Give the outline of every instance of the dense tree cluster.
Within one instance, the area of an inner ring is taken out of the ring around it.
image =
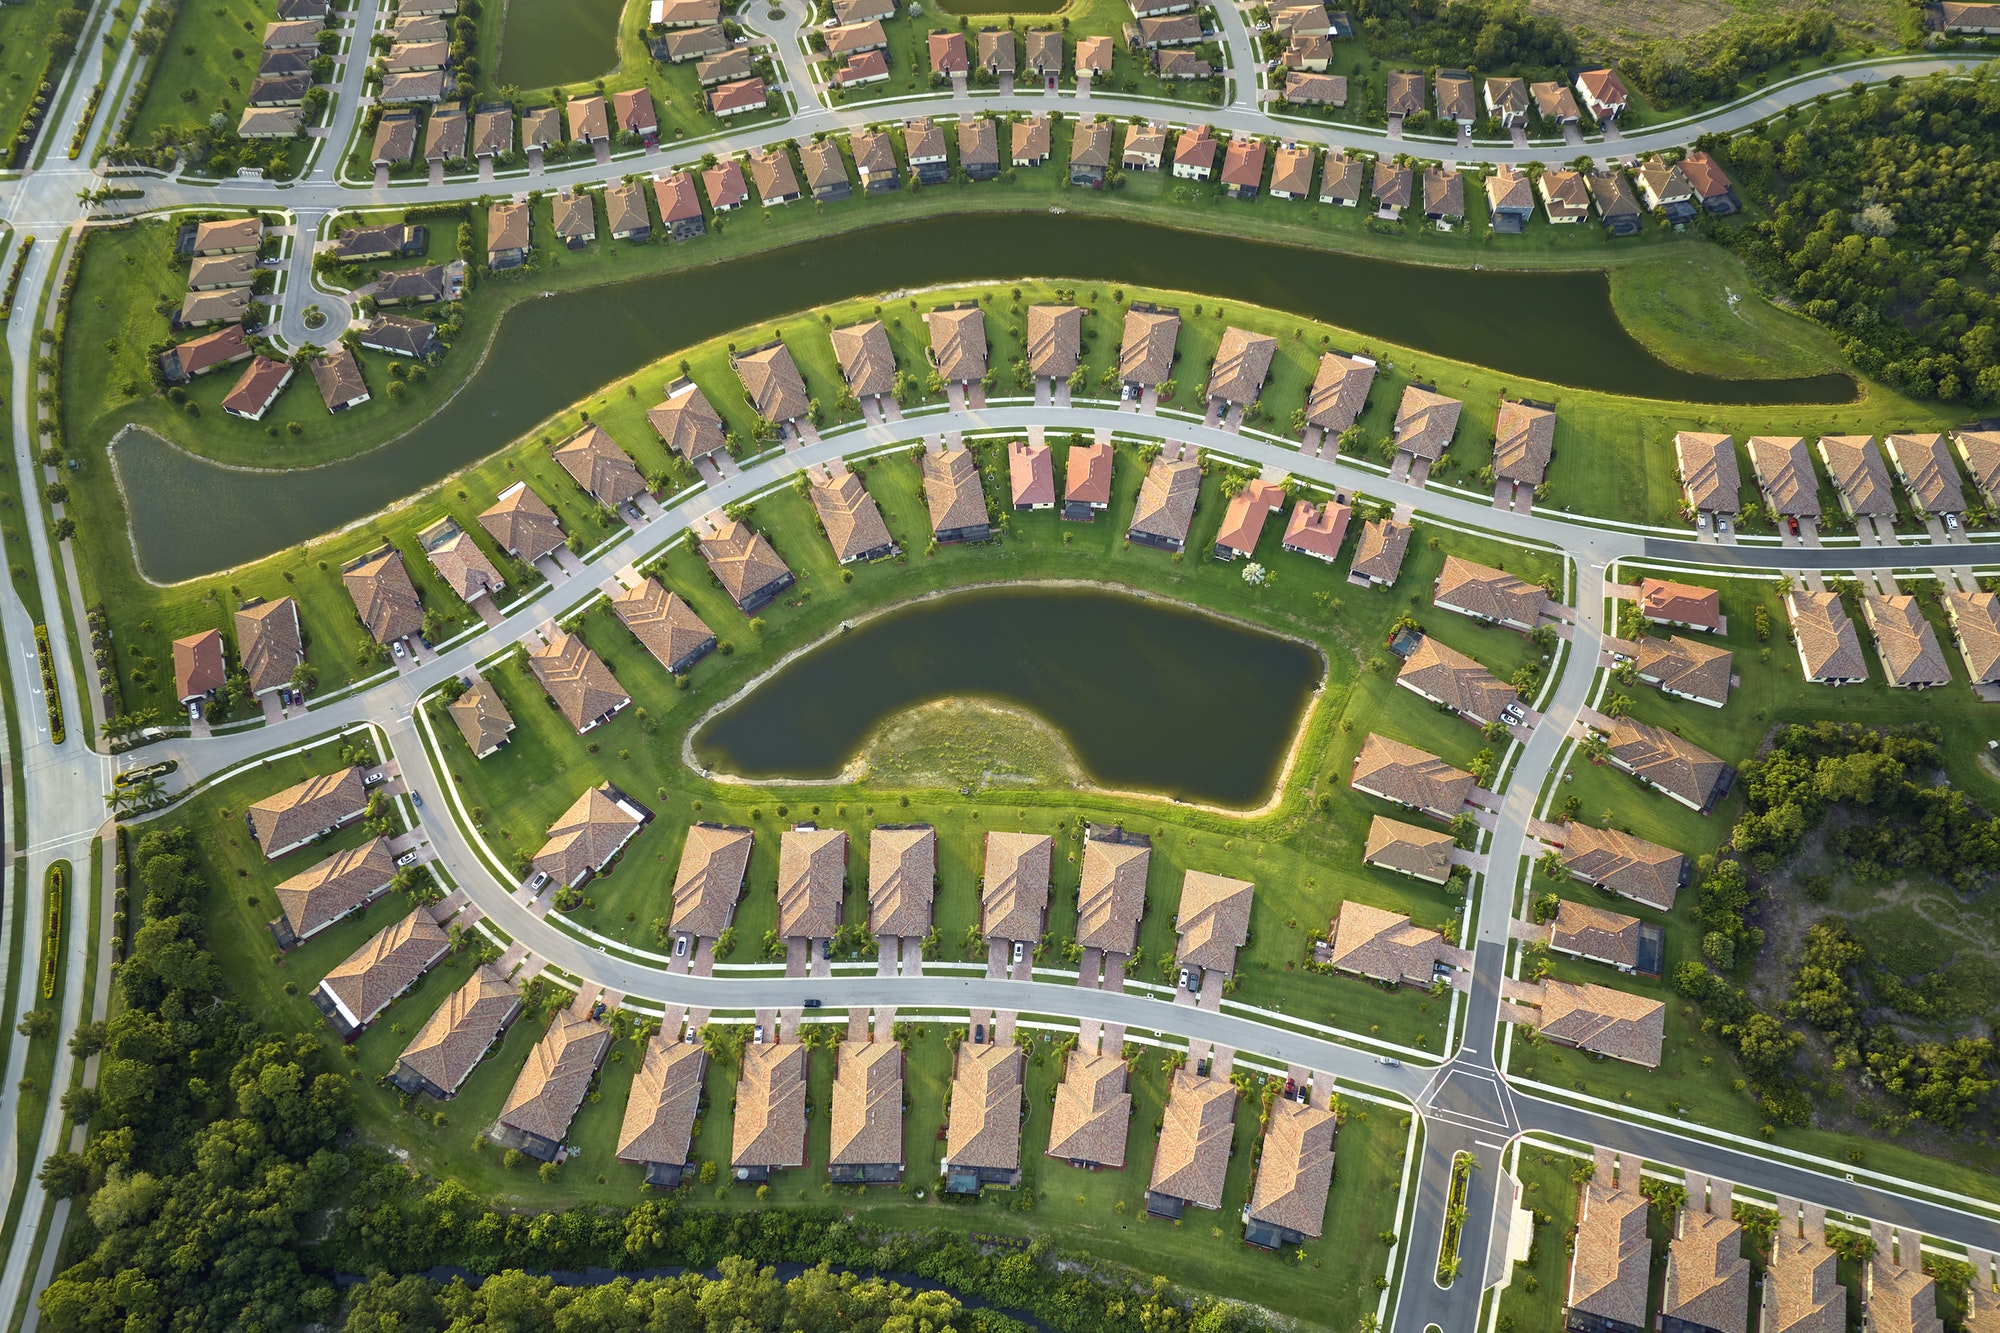
[[[2000,82],[1982,69],[1969,78],[1902,81],[1820,102],[1782,123],[1775,136],[1752,134],[1706,144],[1719,154],[1746,198],[1770,214],[1752,227],[1717,228],[1717,235],[1839,337],[1857,368],[1914,396],[1982,404],[2000,398],[2000,311],[1992,289],[2000,236]]]
[[[1637,56],[1621,61],[1621,70],[1656,106],[1665,107],[1732,99],[1742,81],[1794,60],[1828,54],[1838,46],[1838,31],[1829,12],[1816,8],[1766,20],[1724,24],[1686,42],[1675,39],[1657,39],[1646,43]]]
[[[1580,59],[1575,40],[1557,18],[1529,14],[1525,6],[1509,0],[1364,0],[1347,7],[1356,19],[1360,34],[1372,52],[1429,65],[1494,71],[1516,67],[1567,67]]]

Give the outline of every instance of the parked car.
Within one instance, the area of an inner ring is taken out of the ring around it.
[[[406,656],[404,644],[401,640],[397,640],[392,644],[394,657],[400,659]]]
[[[420,793],[412,791],[409,793],[412,803],[418,807],[423,807],[423,799]]]
[[[1799,521],[1796,516],[1791,516],[1787,518],[1788,530],[1791,535],[1799,535],[1801,530]]]
[[[676,937],[674,953],[675,957],[685,957],[689,949],[689,937],[684,934]]]
[[[1198,993],[1201,988],[1203,972],[1198,968],[1185,969],[1187,979],[1186,986],[1190,993]]]
[[[1958,515],[1951,513],[1944,514],[1944,525],[1949,530],[1957,530],[1959,526]]]
[[[1015,941],[1012,950],[1012,962],[1017,965],[1022,962],[1026,954],[1026,948],[1025,941]]]
[[[405,867],[413,864],[418,860],[419,852],[413,849],[396,858],[396,866]]]
[[[756,1044],[762,1044],[764,1037],[764,1028],[762,1024],[756,1024],[754,1031],[754,1040]]]
[[[528,892],[532,896],[538,894],[547,883],[549,879],[548,873],[538,871],[532,876],[527,885]]]
[[[1726,534],[1730,531],[1728,521],[1722,518],[1718,518],[1717,523],[1717,529],[1719,534]]]
[[[188,707],[189,719],[191,723],[199,722],[202,717],[201,705],[199,700],[189,701]]]
[[[387,776],[385,772],[378,770],[364,776],[363,780],[364,786],[371,786],[379,784],[385,781]]]
[[[984,1044],[985,1038],[983,1025],[975,1025],[973,1032],[973,1039],[976,1044]]]
[[[823,1000],[818,998],[807,998],[804,1002],[804,1007],[808,1009],[817,1009],[823,1007]]]
[[[1388,1067],[1395,1068],[1400,1067],[1400,1061],[1392,1057],[1384,1056],[1379,1056],[1377,1059],[1378,1064]]]
[[[1193,990],[1193,988],[1190,984],[1190,970],[1182,967],[1179,971],[1177,984],[1180,988]]]

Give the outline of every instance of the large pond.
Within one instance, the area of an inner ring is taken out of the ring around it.
[[[152,578],[177,582],[260,557],[367,516],[495,450],[603,384],[690,344],[808,307],[860,295],[951,282],[1036,276],[1169,287],[1285,310],[1442,355],[1556,383],[1631,395],[1716,403],[1850,401],[1855,383],[1845,374],[1765,381],[1734,380],[1677,370],[1652,357],[1618,322],[1603,272],[1532,273],[1421,266],[1174,229],[1137,221],[1048,214],[972,214],[867,229],[706,267],[678,271],[525,303],[502,319],[490,352],[462,391],[427,423],[374,453],[306,472],[242,472],[219,467],[135,433],[118,449],[142,568]]]
[[[805,651],[709,720],[693,737],[694,754],[705,767],[748,778],[829,779],[838,776],[882,723],[909,708],[946,698],[992,698],[1034,713],[1062,733],[1088,780],[1099,786],[1234,807],[1255,806],[1273,791],[1323,667],[1319,651],[1303,643],[1177,605],[1105,590],[1029,586],[975,590],[923,601],[874,618]]]
[[[533,89],[589,81],[617,67],[618,24],[624,0],[504,0],[506,7],[495,85]]]

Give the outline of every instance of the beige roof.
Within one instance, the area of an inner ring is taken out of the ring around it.
[[[892,392],[896,373],[894,352],[883,324],[878,318],[831,330],[831,343],[848,388],[857,398],[886,395]]]
[[[1665,639],[1647,636],[1638,640],[1639,651],[1635,658],[1635,668],[1640,677],[1655,683],[1664,690],[1719,705],[1727,702],[1732,674],[1732,655],[1728,649],[1680,636]]]
[[[1334,967],[1383,981],[1429,986],[1434,978],[1436,963],[1450,960],[1450,947],[1440,932],[1415,926],[1406,914],[1391,912],[1349,899],[1343,902],[1329,930],[1330,961]]]
[[[462,600],[498,592],[506,583],[492,562],[469,534],[448,518],[420,533],[427,558],[443,582]]]
[[[448,1094],[455,1092],[518,1009],[520,996],[512,983],[492,965],[483,965],[433,1014],[399,1058],[399,1067],[405,1066]]]
[[[1857,633],[1837,593],[1802,589],[1786,594],[1785,604],[1807,679],[1818,681],[1848,681],[1865,679],[1868,673]]]
[[[942,131],[930,116],[919,116],[905,121],[903,125],[905,154],[912,163],[933,161],[942,162],[946,156],[946,145]]]
[[[1356,758],[1350,785],[1447,821],[1458,813],[1474,789],[1475,781],[1471,774],[1452,767],[1427,752],[1371,732],[1365,740]]]
[[[1234,1127],[1235,1089],[1227,1079],[1199,1076],[1189,1067],[1174,1071],[1157,1143],[1150,1191],[1210,1209],[1220,1209]]]
[[[1110,122],[1095,120],[1078,124],[1074,133],[1070,160],[1072,167],[1108,168],[1111,157],[1113,138]]]
[[[1122,381],[1147,386],[1157,386],[1170,377],[1174,352],[1181,324],[1178,313],[1156,310],[1147,311],[1133,308],[1125,316],[1119,363],[1119,374]]]
[[[1271,513],[1282,506],[1286,498],[1284,488],[1275,482],[1255,477],[1246,483],[1229,499],[1216,539],[1217,550],[1225,549],[1248,555],[1253,553],[1267,519]]]
[[[1220,342],[1208,383],[1208,395],[1236,405],[1248,405],[1256,400],[1268,375],[1277,344],[1275,338],[1230,327],[1225,332]]]
[[[541,648],[528,653],[528,665],[563,717],[580,732],[630,700],[629,696],[602,660],[576,635],[560,631]]]
[[[376,837],[357,847],[341,851],[280,883],[273,892],[284,920],[295,936],[302,939],[370,901],[388,885],[396,871],[388,837]]]
[[[529,248],[530,243],[532,218],[530,206],[525,203],[493,204],[488,208],[488,253]]]
[[[1333,353],[1325,353],[1320,357],[1316,377],[1305,403],[1306,423],[1335,436],[1353,425],[1360,415],[1376,372],[1375,363]]]
[[[1573,984],[1551,978],[1542,983],[1540,1029],[1545,1035],[1564,1044],[1651,1068],[1658,1066],[1664,1037],[1665,1005],[1660,1001],[1594,984]]]
[[[981,379],[987,371],[987,344],[983,313],[977,305],[962,308],[933,310],[927,315],[931,357],[939,372],[948,381],[970,382]]]
[[[1574,1309],[1636,1327],[1645,1326],[1651,1255],[1647,1226],[1648,1206],[1635,1181],[1622,1190],[1594,1182],[1586,1186],[1576,1235],[1567,1304]]]
[[[1182,542],[1186,541],[1201,483],[1201,472],[1198,463],[1188,458],[1173,460],[1163,453],[1154,459],[1143,479],[1130,530]]]
[[[500,1125],[555,1142],[563,1140],[613,1037],[607,1026],[589,1016],[589,1006],[579,997],[578,1001],[552,1018],[547,1031],[531,1052],[497,1119]]]
[[[1464,178],[1458,171],[1439,167],[1425,167],[1422,182],[1424,202],[1424,211],[1427,216],[1456,219],[1464,217]]]
[[[824,34],[829,54],[840,55],[887,45],[885,33],[880,20],[871,20],[865,23],[851,26],[843,25]]]
[[[473,119],[473,148],[476,155],[482,156],[503,154],[511,150],[513,143],[513,114],[508,106],[478,110]]]
[[[1529,108],[1530,98],[1526,80],[1516,77],[1487,78],[1484,83],[1484,98],[1498,112],[1524,115]]]
[[[1866,1276],[1866,1324],[1871,1333],[1943,1333],[1943,1325],[1936,1311],[1934,1280],[1915,1267],[1891,1263],[1879,1251],[1871,1261]],[[1915,1248],[1905,1236],[1905,1252]]]
[[[727,435],[724,423],[699,386],[689,384],[648,411],[648,419],[669,449],[692,462],[727,449]]]
[[[562,137],[561,124],[561,113],[554,105],[527,109],[523,112],[521,140],[524,148],[540,146],[546,147],[555,143]]]
[[[448,707],[449,715],[464,737],[475,758],[482,758],[491,753],[503,743],[514,728],[514,719],[497,692],[483,679],[476,682]]]
[[[968,167],[982,165],[997,168],[999,157],[996,125],[991,119],[972,117],[959,120],[956,127],[961,166]]]
[[[532,562],[563,544],[564,538],[560,524],[552,510],[526,483],[516,483],[500,495],[494,504],[479,515],[479,522],[502,549],[523,559]]]
[[[743,523],[727,519],[698,541],[702,555],[726,591],[739,605],[775,580],[789,573],[789,569],[766,539]]]
[[[1672,732],[1627,718],[1613,720],[1607,738],[1612,759],[1627,770],[1699,808],[1705,805],[1728,767],[1721,760]]]
[[[1149,841],[1128,835],[1124,838],[1087,837],[1084,847],[1078,903],[1077,943],[1082,947],[1129,955],[1136,946],[1140,921],[1146,904],[1146,883],[1151,851]]]
[[[893,142],[885,132],[865,130],[856,130],[849,139],[858,171],[866,178],[878,175],[888,176],[895,172],[896,162]]]
[[[351,766],[312,777],[252,804],[246,813],[257,840],[269,855],[353,817],[365,808],[368,797],[359,768]]]
[[[977,48],[980,63],[998,73],[1013,73],[1016,69],[1016,46],[1013,32],[1004,30],[986,30],[977,33]]]
[[[1574,120],[1580,117],[1574,94],[1567,84],[1560,82],[1537,82],[1530,85],[1529,91],[1536,103],[1536,112],[1545,118],[1557,120]]]
[[[630,1088],[615,1154],[621,1161],[677,1165],[687,1162],[695,1120],[699,1109],[706,1060],[704,1047],[663,1031],[650,1037]]]
[[[1553,168],[1541,172],[1537,186],[1551,222],[1581,221],[1589,216],[1591,199],[1590,189],[1581,173],[1565,168]]]
[[[1165,156],[1167,148],[1167,128],[1159,122],[1138,122],[1127,125],[1123,142],[1121,161],[1128,163],[1144,163],[1155,165]]]
[[[947,1131],[945,1160],[956,1168],[1018,1169],[1020,1162],[1021,1100],[1025,1061],[1021,1049],[1012,1044],[962,1042],[958,1049]]]
[[[1386,110],[1390,116],[1413,114],[1424,110],[1425,96],[1425,79],[1422,73],[1391,70],[1386,76]]]
[[[1177,957],[1181,965],[1225,972],[1234,971],[1237,951],[1247,942],[1254,886],[1249,882],[1201,871],[1186,870],[1176,923],[1179,939]]]
[[[877,826],[871,833],[869,855],[869,931],[876,936],[922,937],[930,930],[936,881],[937,835],[930,825],[903,826]]]
[[[1113,66],[1114,43],[1112,38],[1105,36],[1079,37],[1077,43],[1076,60],[1079,71],[1101,72],[1110,71]]]
[[[823,189],[853,184],[837,141],[830,138],[817,142],[799,139],[797,146],[804,171],[806,188],[815,193]]]
[[[895,1042],[844,1041],[838,1046],[838,1063],[831,1096],[830,1166],[903,1164],[903,1076],[901,1047]]]
[[[809,1050],[800,1044],[751,1043],[744,1050],[734,1117],[731,1165],[738,1166],[791,1167],[804,1165]]]
[[[1647,619],[1711,629],[1720,629],[1719,592],[1715,589],[1647,577],[1638,583],[1640,610]]]
[[[1962,431],[1955,432],[1954,438],[1959,453],[1972,477],[1975,487],[1989,505],[2000,504],[2000,431]]]
[[[574,139],[599,139],[609,137],[609,124],[605,99],[601,96],[572,97],[567,104],[567,115],[570,137]]]
[[[811,498],[836,558],[843,563],[894,545],[878,507],[859,476],[848,469],[844,461],[836,459],[823,466],[808,469]]]
[[[1884,596],[1870,595],[1863,598],[1863,612],[1873,634],[1888,681],[1892,686],[1907,687],[1948,683],[1951,676],[1931,624],[1920,609],[1916,598],[1909,595]]]
[[[1944,594],[1946,608],[1971,680],[1976,684],[2000,680],[2000,597],[1984,592],[1965,593],[1953,591]]]
[[[1068,305],[1034,305],[1028,311],[1025,349],[1032,374],[1040,377],[1065,380],[1078,366],[1084,312],[1081,308]]]
[[[245,252],[195,258],[191,264],[188,282],[190,288],[243,286],[252,283],[259,270],[256,255]]]
[[[1635,966],[1639,959],[1640,921],[1634,917],[1562,898],[1551,926],[1550,946],[1556,950],[1603,960],[1628,969]]]
[[[1554,410],[1513,400],[1502,401],[1497,418],[1493,465],[1497,478],[1538,487],[1545,477],[1552,450],[1556,420]]]
[[[1801,437],[1756,436],[1749,439],[1747,446],[1759,488],[1773,512],[1780,516],[1818,517],[1822,511],[1818,497],[1818,485],[1808,449]]]
[[[847,854],[847,834],[842,830],[801,827],[785,830],[781,836],[778,881],[778,934],[786,938],[828,939],[839,929],[844,890]]]
[[[1409,206],[1414,193],[1415,175],[1411,169],[1385,158],[1377,158],[1372,175],[1370,191],[1381,208],[1400,208]]]
[[[1518,168],[1508,165],[1495,170],[1485,178],[1484,186],[1490,211],[1510,210],[1532,212],[1534,201],[1534,191],[1532,179]],[[1519,80],[1495,81],[1519,83]]]
[[[651,224],[645,201],[645,190],[636,182],[608,185],[604,192],[608,232],[615,237],[629,233],[649,230]]]
[[[781,423],[805,417],[809,409],[809,393],[788,349],[781,341],[733,358],[733,364],[757,414],[768,422]]]
[[[1364,848],[1362,861],[1442,884],[1449,876],[1455,841],[1448,832],[1430,829],[1377,815],[1372,818]]]
[[[1049,895],[1054,840],[1047,835],[1018,832],[992,831],[985,834],[982,888],[982,932],[991,939],[1034,941],[1041,936]]]
[[[1690,506],[1696,510],[1731,515],[1740,512],[1740,479],[1737,457],[1729,435],[1682,431],[1675,435],[1677,467]]]
[[[1367,521],[1359,539],[1351,568],[1354,574],[1363,575],[1382,583],[1393,583],[1399,574],[1412,532],[1410,525],[1383,519]]]
[[[343,581],[363,624],[380,644],[419,633],[423,622],[423,610],[400,553],[392,549],[343,570]]]
[[[535,869],[549,874],[554,882],[561,885],[575,884],[586,870],[599,871],[640,828],[642,819],[629,806],[613,798],[609,783],[586,790],[550,827],[547,840],[534,859]]]
[[[1284,1228],[1309,1238],[1320,1237],[1333,1173],[1336,1123],[1333,1112],[1282,1096],[1271,1104],[1263,1151],[1258,1164],[1255,1185],[1246,1215],[1249,1220]]]
[[[1818,448],[1835,487],[1841,493],[1844,508],[1851,514],[1893,517],[1896,510],[1888,470],[1871,435],[1830,435],[1819,437]]]
[[[1684,1207],[1677,1216],[1676,1234],[1670,1245],[1661,1313],[1722,1333],[1745,1333],[1750,1291],[1750,1266],[1741,1253],[1741,1227],[1732,1218]]]
[[[1016,439],[1007,446],[1011,501],[1016,506],[1052,505],[1055,500],[1053,453],[1049,445]]]
[[[189,292],[183,298],[179,317],[184,325],[194,326],[243,318],[248,311],[252,295],[247,287],[231,287],[213,291]]]
[[[752,155],[750,160],[752,175],[761,199],[767,202],[778,201],[800,194],[800,186],[788,150],[781,143],[762,153]]]
[[[1516,702],[1519,694],[1512,685],[1495,677],[1481,663],[1425,635],[1405,659],[1397,677],[1398,684],[1483,724],[1497,719],[1504,708]]]
[[[1888,445],[1906,489],[1919,509],[1927,513],[1963,513],[1966,509],[1962,483],[1942,436],[1934,434],[1895,434],[1888,437]]]
[[[981,525],[988,521],[986,502],[977,465],[969,451],[962,445],[924,454],[922,468],[925,493],[934,534]]]
[[[753,843],[750,829],[697,822],[689,828],[674,881],[671,931],[707,939],[715,939],[730,923],[745,880]]]
[[[238,610],[234,616],[235,635],[239,659],[253,695],[289,684],[303,656],[302,637],[296,602],[289,596]]]
[[[1455,432],[1463,405],[1460,401],[1412,383],[1405,388],[1394,424],[1395,441],[1399,449],[1410,453],[1417,458],[1435,460],[1443,455]]]
[[[195,225],[192,248],[195,254],[255,249],[261,242],[263,235],[263,223],[260,217],[249,217],[201,222]]]
[[[1544,589],[1508,573],[1454,556],[1448,556],[1436,585],[1434,601],[1439,605],[1489,619],[1529,626],[1535,625],[1544,613],[1549,600]]]
[[[1787,1222],[1774,1238],[1765,1286],[1775,1313],[1766,1333],[1845,1333],[1847,1293],[1837,1278],[1838,1255],[1818,1236],[1801,1236]]]
[[[619,619],[661,665],[673,671],[686,659],[715,638],[714,633],[680,595],[668,590],[656,578],[648,577],[634,587],[610,598],[610,606]]]
[[[1114,466],[1112,446],[1109,441],[1093,441],[1087,444],[1073,445],[1067,453],[1065,466],[1065,499],[1072,502],[1107,505],[1111,495]]]
[[[1025,68],[1039,74],[1060,74],[1063,66],[1064,48],[1061,34],[1051,31],[1031,30],[1024,34],[1025,46]]]
[[[320,986],[336,998],[357,1024],[366,1025],[437,962],[449,948],[448,937],[427,908],[419,907],[397,922],[381,930],[324,977]]]
[[[553,457],[581,487],[602,505],[615,508],[646,492],[645,483],[629,456],[604,429],[592,422],[554,448]]]
[[[1358,158],[1348,156],[1338,150],[1330,150],[1322,166],[1320,196],[1323,201],[1340,201],[1344,203],[1358,203],[1363,191],[1363,162]],[[1344,101],[1344,79],[1341,79],[1342,95]],[[1322,76],[1308,74],[1308,78],[1317,79]],[[1295,76],[1288,75],[1288,87]]]
[[[1671,910],[1687,863],[1683,854],[1617,830],[1606,830],[1572,822],[1563,825],[1562,858],[1567,869],[1579,878],[1665,912]]]
[[[1056,1088],[1047,1154],[1061,1160],[1080,1161],[1114,1169],[1122,1169],[1133,1100],[1127,1090],[1127,1070],[1123,1060],[1114,1055],[1089,1054],[1077,1049],[1069,1054],[1064,1080]]]
[[[1310,193],[1316,149],[1310,145],[1287,145],[1280,146],[1275,154],[1269,189],[1274,193],[1280,193],[1293,197],[1302,197]]]

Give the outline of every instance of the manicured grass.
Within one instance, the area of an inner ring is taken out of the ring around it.
[[[167,34],[142,103],[127,137],[134,148],[143,152],[172,142],[185,142],[197,128],[206,129],[211,117],[220,113],[227,128],[216,137],[218,148],[206,161],[190,164],[196,175],[228,176],[240,165],[265,165],[277,157],[286,167],[274,174],[288,177],[307,151],[305,140],[238,140],[234,132],[261,59],[264,30],[276,18],[271,6],[256,0],[184,0]]]
[[[1561,1327],[1567,1291],[1567,1280],[1578,1207],[1578,1190],[1569,1173],[1580,1159],[1522,1143],[1514,1171],[1522,1189],[1518,1205],[1534,1214],[1534,1239],[1527,1261],[1514,1265],[1509,1286],[1500,1294],[1495,1333],[1521,1333]]]
[[[0,142],[11,141],[33,101],[49,57],[49,43],[58,30],[55,20],[61,5],[19,5],[0,8],[0,137]],[[54,133],[51,125],[45,124],[42,133],[44,140]],[[57,65],[57,81],[65,64]]]

